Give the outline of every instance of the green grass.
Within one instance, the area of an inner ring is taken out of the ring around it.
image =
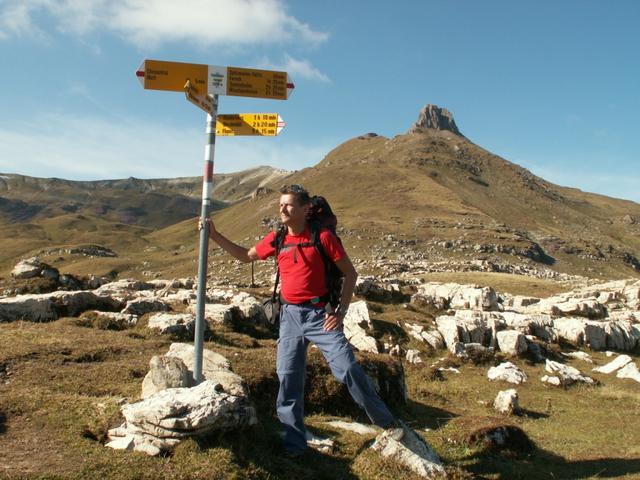
[[[274,371],[276,341],[261,334],[258,339],[226,328],[217,328],[205,346],[223,354],[246,381],[258,411],[259,425],[242,431],[221,433],[185,441],[168,457],[152,458],[138,453],[115,451],[102,446],[107,429],[120,424],[119,403],[137,400],[150,357],[167,351],[171,340],[145,329],[143,320],[134,329],[117,331],[86,327],[77,319],[63,319],[49,323],[14,322],[0,325],[0,477],[5,478],[203,479],[208,478],[314,479],[318,478],[377,479],[418,478],[367,448],[374,436],[362,436],[329,427],[323,422],[337,418],[366,421],[341,386],[334,381],[319,354],[310,354],[307,400],[308,424],[316,432],[334,437],[338,447],[332,455],[309,452],[299,461],[281,456],[274,405],[277,382]],[[593,374],[603,385],[595,387],[554,388],[542,385],[543,365],[514,360],[528,374],[530,381],[517,387],[524,415],[506,418],[496,415],[490,407],[497,392],[512,385],[487,381],[485,372],[497,359],[478,365],[449,358],[438,365],[456,365],[462,373],[444,372],[435,376],[429,365],[448,355],[446,351],[430,352],[409,338],[399,338],[404,346],[422,349],[423,365],[404,365],[410,400],[405,406],[387,399],[396,413],[429,442],[446,463],[451,479],[481,478],[640,478],[640,435],[635,420],[640,413],[640,384],[606,375]],[[469,442],[474,430],[490,422],[518,426],[536,446],[533,452],[489,451]],[[372,303],[372,317],[382,336],[398,330],[394,323],[409,312],[417,321],[428,321],[429,311],[406,312],[393,305]],[[385,356],[364,355],[362,361],[388,362],[391,369],[395,363]],[[592,366],[574,359],[570,363],[588,374]],[[597,351],[592,357],[600,364],[610,360]]]

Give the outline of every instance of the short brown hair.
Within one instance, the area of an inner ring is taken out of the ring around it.
[[[309,204],[312,201],[308,192],[303,186],[296,184],[292,184],[290,185],[285,185],[281,187],[280,192],[282,194],[292,194],[296,200],[299,205],[302,206]]]

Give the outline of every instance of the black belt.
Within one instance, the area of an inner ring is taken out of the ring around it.
[[[301,303],[293,303],[286,300],[280,295],[280,300],[281,304],[286,305],[293,305],[303,307],[313,307],[324,306],[327,302],[328,304],[329,296],[330,295],[326,294],[325,295],[318,297],[313,298]]]

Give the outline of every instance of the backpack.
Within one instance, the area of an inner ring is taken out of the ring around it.
[[[276,266],[278,255],[283,248],[290,247],[305,247],[314,246],[322,256],[325,269],[325,278],[327,286],[327,302],[334,308],[338,307],[342,289],[343,273],[327,255],[320,241],[320,232],[324,229],[330,230],[342,245],[340,237],[336,234],[337,218],[333,212],[327,200],[321,196],[313,196],[311,200],[311,206],[308,219],[311,230],[311,240],[307,242],[294,244],[284,244],[287,231],[285,226],[281,225],[276,232],[272,245],[275,249]],[[266,302],[270,304],[267,316],[269,323],[276,325],[278,321],[279,299],[275,297],[279,280],[279,267],[277,267],[276,278],[272,298]],[[276,308],[270,306],[278,304]]]

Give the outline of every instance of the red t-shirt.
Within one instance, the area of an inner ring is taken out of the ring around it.
[[[287,302],[296,304],[306,302],[316,297],[321,297],[327,293],[324,262],[321,254],[314,245],[306,247],[291,246],[283,248],[280,252],[277,259],[280,270],[281,286],[281,294]],[[328,230],[320,230],[320,242],[327,256],[334,262],[339,261],[346,256],[344,249],[334,234]],[[275,232],[271,232],[254,246],[259,257],[263,260],[275,254],[275,247],[271,245],[275,237]],[[307,243],[312,243],[311,229],[307,228],[299,235],[286,234],[283,245]]]

